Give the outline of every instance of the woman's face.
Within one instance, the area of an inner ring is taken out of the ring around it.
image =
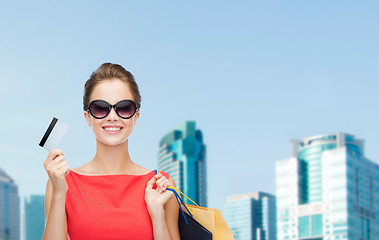
[[[115,111],[113,107],[109,114],[105,118],[101,119],[97,119],[91,116],[88,112],[84,112],[85,119],[90,127],[92,127],[94,133],[98,140],[104,144],[114,146],[118,145],[126,141],[132,131],[135,124],[139,117],[140,112],[138,110],[132,118],[126,119],[120,118]],[[103,81],[95,86],[93,91],[90,97],[90,102],[97,99],[104,100],[110,104],[114,105],[121,100],[128,99],[134,101],[131,91],[129,89],[128,84],[118,79],[112,79]]]

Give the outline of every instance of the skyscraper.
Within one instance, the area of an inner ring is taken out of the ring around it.
[[[363,140],[356,139],[353,135],[342,133],[336,133],[311,137],[299,140],[292,140],[292,158],[276,162],[277,229],[279,239],[307,239],[311,240],[328,239],[357,239],[362,240],[379,239],[379,165],[367,159],[364,155],[364,147]]]
[[[30,200],[29,202],[25,197],[25,232],[26,240],[39,240],[42,238],[44,229],[45,222],[44,217],[44,195],[31,195]]]
[[[159,146],[160,147],[158,155],[159,162],[158,166],[159,170],[165,171],[172,177],[176,184],[177,188],[201,206],[207,206],[206,157],[206,147],[203,142],[202,132],[196,128],[196,121],[186,121],[179,125],[179,129],[167,133],[161,140]]]
[[[224,212],[225,219],[236,240],[276,240],[276,217],[275,196],[262,192],[257,192],[255,193],[244,194],[238,195],[228,196],[227,202],[224,206]]]
[[[5,171],[0,168],[0,239],[5,240],[20,240],[20,208],[19,203],[18,188],[13,179],[8,175],[7,175]]]

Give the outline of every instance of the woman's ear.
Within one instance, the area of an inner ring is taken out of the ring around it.
[[[91,125],[91,117],[88,111],[84,111],[84,116],[86,120],[89,127],[93,127]]]
[[[134,127],[140,115],[140,111],[138,111],[134,114],[136,115],[133,117],[133,127]]]

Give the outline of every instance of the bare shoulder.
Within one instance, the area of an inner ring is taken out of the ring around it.
[[[136,164],[135,175],[141,175],[146,174],[152,171],[152,170],[141,166]]]
[[[76,168],[72,168],[71,170],[77,173],[84,174],[86,174],[91,173],[91,169],[89,163],[87,163],[81,166]]]
[[[82,171],[80,167],[75,168],[69,169],[71,170],[78,173],[82,173]]]

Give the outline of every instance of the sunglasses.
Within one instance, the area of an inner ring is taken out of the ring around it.
[[[102,119],[106,117],[110,112],[113,107],[115,111],[120,118],[127,119],[133,117],[137,110],[137,108],[135,102],[131,100],[122,100],[113,105],[109,104],[109,103],[103,100],[93,100],[89,105],[88,110],[93,117],[97,119]]]

